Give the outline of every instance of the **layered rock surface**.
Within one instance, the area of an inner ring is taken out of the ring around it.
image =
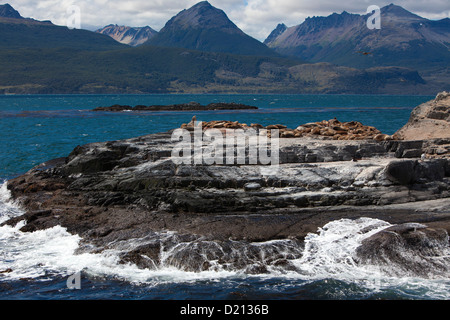
[[[410,118],[407,124],[395,133],[395,137],[398,139],[407,140],[426,140],[424,139],[450,138],[450,93],[446,92],[443,92],[438,94],[434,100],[421,104],[412,111]]]
[[[450,166],[448,159],[420,161],[416,159],[397,159],[394,152],[386,151],[390,143],[372,141],[368,142],[328,141],[297,139],[280,139],[280,164],[275,175],[264,175],[261,165],[175,165],[171,158],[173,146],[170,133],[162,133],[127,140],[92,144],[77,147],[69,156],[42,164],[21,177],[9,181],[8,186],[15,198],[20,198],[35,218],[30,219],[25,229],[36,229],[61,223],[75,230],[82,228],[83,220],[98,219],[88,212],[109,211],[122,212],[123,219],[130,223],[138,211],[147,217],[162,218],[166,212],[170,217],[179,216],[172,222],[195,218],[209,220],[217,214],[226,215],[239,213],[244,216],[251,213],[267,215],[264,219],[279,220],[275,213],[288,212],[293,213],[316,208],[347,206],[375,206],[445,198],[450,196],[449,185]],[[253,233],[228,226],[221,233],[238,238],[267,239],[280,236],[301,236],[305,233],[297,231],[268,236],[262,229]],[[214,234],[209,228],[202,231],[202,226],[193,224],[187,229]],[[248,193],[244,188],[249,182],[261,186]],[[111,221],[111,231],[116,228],[117,221]],[[94,225],[87,223],[86,229],[95,229]],[[357,153],[360,160],[352,161]],[[282,223],[276,228],[283,230]]]
[[[448,254],[449,237],[447,232],[442,229],[434,229],[418,223],[406,223],[387,228],[371,236],[363,241],[360,247],[357,248],[357,259],[361,263],[377,265],[391,273],[395,274],[396,276],[419,275],[423,277],[430,277],[436,275],[448,274],[450,267],[450,258]]]
[[[427,153],[434,156],[450,155],[450,93],[446,92],[440,92],[434,100],[424,103],[415,108],[412,112],[408,123],[394,134],[394,139],[409,140],[435,140],[434,142],[429,144],[427,149]]]
[[[138,246],[127,245],[134,239],[148,239],[156,232],[175,232],[181,241],[194,243],[200,239],[222,244],[220,251],[208,241],[206,252],[229,266],[243,265],[246,261],[234,260],[233,250],[251,250],[253,242],[281,239],[290,239],[284,252],[290,252],[282,260],[272,259],[272,263],[287,263],[288,257],[298,258],[302,241],[306,235],[334,220],[367,217],[377,218],[393,224],[419,223],[438,231],[424,235],[428,240],[438,235],[440,245],[445,244],[445,236],[450,229],[450,160],[447,156],[425,158],[421,157],[436,140],[404,140],[374,139],[376,131],[370,139],[358,140],[318,139],[313,136],[279,138],[279,164],[250,163],[249,144],[245,145],[246,154],[244,163],[228,162],[210,164],[180,163],[174,161],[173,152],[179,141],[173,138],[173,131],[149,135],[126,140],[95,143],[77,147],[66,157],[49,161],[8,182],[8,187],[14,199],[19,200],[27,213],[5,222],[11,226],[24,219],[27,223],[21,231],[32,231],[60,225],[83,238],[83,250],[98,252],[121,245],[123,263],[132,262],[142,267],[151,267],[159,257],[162,246],[170,246],[171,240],[148,241]],[[382,261],[383,257],[375,256],[377,245],[385,242],[383,235],[367,242],[360,252],[360,263]],[[181,260],[189,261],[189,270],[210,269],[207,259],[195,259],[195,250],[179,252]],[[195,141],[189,140],[192,162],[211,146],[207,143],[195,147]],[[231,122],[206,123],[205,127],[233,128],[242,129],[242,124]],[[429,241],[409,241],[408,251],[419,250],[423,256],[429,253],[420,251]],[[194,118],[192,124],[183,125],[190,137],[196,123]],[[393,253],[396,246],[385,245]],[[412,271],[421,269],[418,263]],[[271,128],[284,129],[276,125]],[[249,260],[256,259],[257,253]],[[424,257],[421,264],[429,258]]]

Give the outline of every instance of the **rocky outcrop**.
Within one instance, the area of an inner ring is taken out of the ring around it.
[[[148,26],[144,27],[136,27],[120,26],[111,24],[103,28],[96,31],[98,33],[107,35],[119,42],[125,44],[132,46],[138,46],[143,44],[156,35],[157,31]]]
[[[155,266],[163,262],[191,271],[238,268],[254,273],[264,272],[266,267],[283,265],[290,269],[289,259],[299,259],[304,238],[331,221],[364,217],[380,219],[392,224],[407,224],[387,229],[367,239],[358,250],[357,263],[384,265],[394,264],[417,275],[428,265],[448,273],[448,260],[436,262],[448,248],[448,233],[450,229],[450,157],[422,157],[423,151],[438,140],[403,140],[375,139],[380,133],[374,128],[362,126],[355,122],[342,123],[334,119],[299,127],[311,129],[320,128],[317,135],[309,131],[297,137],[283,137],[288,129],[281,124],[265,126],[224,121],[200,122],[195,118],[177,130],[124,140],[94,143],[77,147],[66,157],[49,161],[8,182],[7,186],[15,200],[21,203],[27,213],[4,222],[12,226],[25,219],[22,231],[33,231],[60,225],[82,237],[81,252],[101,252],[107,248],[120,250],[123,263],[132,262],[143,268]],[[278,161],[274,163],[252,162],[250,139],[232,151],[235,156],[244,149],[242,160],[207,162],[204,156],[211,147],[211,141],[198,144],[195,134],[206,134],[206,129],[217,129],[218,133],[234,135],[237,131],[221,129],[256,129],[254,139],[266,138],[268,151],[277,142]],[[274,254],[269,244],[266,249],[252,243],[281,239],[284,247]],[[184,162],[176,161],[174,151],[180,142],[176,133],[180,131],[187,136],[182,148]],[[362,134],[350,130],[360,130],[367,134],[366,138],[349,140],[335,139],[336,135]],[[265,130],[280,130],[280,140],[267,139]],[[169,249],[174,260],[169,262],[160,254]],[[247,254],[243,261],[233,253],[240,250]],[[335,136],[321,135],[326,130],[335,130]],[[136,245],[135,239],[143,240]]]
[[[211,237],[240,239],[265,240],[287,237],[302,238],[308,232],[314,231],[332,217],[358,217],[363,210],[367,214],[387,215],[389,221],[409,222],[414,218],[416,222],[431,221],[435,218],[424,212],[390,215],[384,206],[450,198],[449,159],[439,159],[422,161],[415,159],[397,159],[393,152],[386,151],[385,142],[361,141],[311,140],[302,138],[280,139],[279,165],[275,175],[264,173],[265,165],[202,165],[174,164],[170,156],[174,146],[169,132],[126,140],[91,144],[75,148],[69,156],[40,165],[21,177],[9,181],[8,186],[15,199],[20,199],[27,210],[25,230],[34,230],[60,224],[72,232],[80,233],[84,238],[98,241],[107,235],[108,240],[124,232],[132,234],[152,230],[168,229]],[[445,211],[439,219],[448,219]],[[356,153],[360,159],[354,162]],[[262,221],[265,227],[259,228]]]
[[[416,223],[406,223],[387,228],[379,232],[364,240],[361,245],[357,249],[357,259],[359,263],[369,265],[377,266],[392,275],[401,276],[410,276],[433,277],[446,274],[450,271],[449,240],[448,233],[443,229],[438,228],[436,229],[430,228],[425,225]]]
[[[441,139],[450,139],[450,93],[446,92],[442,92],[437,95],[435,99],[420,105],[413,110],[409,120],[406,125],[396,132],[393,136],[397,139],[408,140]]]
[[[286,31],[288,27],[283,23],[281,23],[277,25],[277,26],[269,35],[265,40],[264,43],[265,44],[268,46],[272,46],[272,43],[282,34]]]
[[[110,111],[114,112],[127,111],[191,111],[214,110],[238,110],[259,109],[256,107],[242,104],[234,103],[211,103],[205,106],[197,102],[192,102],[188,103],[179,104],[171,105],[154,105],[148,106],[142,105],[138,105],[134,107],[127,105],[115,105],[107,107],[98,107],[92,110],[94,111]]]
[[[409,121],[393,135],[394,139],[412,141],[416,140],[426,141],[426,145],[423,152],[431,157],[440,157],[450,155],[450,93],[446,92],[442,92],[437,95],[435,99],[420,105],[412,111]]]

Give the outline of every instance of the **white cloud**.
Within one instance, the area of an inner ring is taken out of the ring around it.
[[[161,29],[168,20],[180,11],[195,4],[198,0],[106,0],[5,0],[9,3],[25,17],[29,17],[40,20],[50,20],[57,25],[65,25],[67,18],[66,10],[71,5],[79,6],[82,14],[81,21],[83,27],[90,26],[101,27],[112,23],[133,26],[143,26],[148,25],[157,30]],[[278,23],[282,22],[289,26],[300,24],[307,16],[325,16],[335,12],[340,13],[345,10],[351,13],[365,13],[368,6],[374,4],[382,7],[394,1],[392,0],[385,1],[369,0],[352,0],[343,2],[332,0],[318,0],[314,1],[296,0],[210,0],[211,4],[225,11],[231,20],[245,32],[262,41],[275,28]],[[408,10],[427,18],[434,19],[441,19],[450,16],[449,0],[429,0],[425,2],[416,0],[399,0],[394,2]]]

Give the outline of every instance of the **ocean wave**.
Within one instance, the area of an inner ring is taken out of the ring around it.
[[[2,181],[0,187],[0,224],[9,219],[13,217],[20,216],[25,212],[21,208],[19,203],[12,200],[10,191],[7,188],[7,181]]]
[[[113,243],[105,250],[99,253],[86,251],[79,236],[68,233],[66,229],[60,226],[33,232],[21,232],[25,220],[14,226],[4,225],[0,227],[0,281],[14,281],[22,279],[32,279],[44,281],[56,276],[68,277],[80,271],[89,276],[110,278],[136,284],[143,284],[153,286],[170,283],[181,283],[201,281],[217,281],[229,279],[259,277],[265,279],[278,279],[277,284],[285,279],[287,287],[297,280],[306,283],[331,280],[356,284],[372,292],[387,290],[398,290],[404,292],[419,292],[433,299],[450,299],[450,281],[446,279],[426,279],[407,277],[394,277],[373,266],[358,265],[354,258],[356,250],[363,240],[391,225],[385,221],[368,218],[361,218],[354,220],[343,219],[330,222],[314,233],[309,234],[302,245],[290,239],[257,243],[235,242],[231,241],[219,242],[206,241],[201,238],[183,237],[174,232],[154,233],[145,238]],[[125,251],[159,242],[158,257],[148,268],[143,268],[123,259]],[[0,188],[0,221],[4,222],[9,218],[23,213],[18,204],[12,201],[4,182]]]

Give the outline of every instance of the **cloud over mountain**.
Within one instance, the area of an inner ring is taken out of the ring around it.
[[[67,8],[71,5],[76,4],[81,8],[82,16],[82,27],[91,29],[103,27],[112,23],[121,25],[140,26],[150,25],[157,30],[161,29],[169,18],[177,14],[180,10],[193,6],[198,0],[173,0],[169,1],[151,0],[79,0],[75,2],[71,0],[8,0],[8,2],[24,16],[42,20],[50,20],[57,25],[65,25],[67,18]],[[264,40],[280,21],[289,26],[297,25],[303,21],[309,16],[325,16],[335,12],[347,11],[354,13],[365,13],[368,6],[375,3],[367,0],[363,1],[352,0],[343,2],[327,0],[306,1],[290,0],[250,0],[246,1],[238,0],[210,0],[211,4],[224,10],[233,22],[246,33],[259,40]],[[394,3],[399,5],[426,18],[433,19],[439,19],[450,17],[450,9],[448,5],[448,0],[430,0],[425,2],[416,0],[399,0]],[[390,4],[393,0],[376,2],[380,7]]]

